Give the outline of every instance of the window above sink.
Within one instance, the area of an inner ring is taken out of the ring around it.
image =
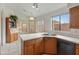
[[[69,20],[70,22],[69,17],[69,13],[66,13],[58,15],[52,17],[52,28],[53,30],[64,31],[68,31],[69,29],[69,22],[70,24]]]

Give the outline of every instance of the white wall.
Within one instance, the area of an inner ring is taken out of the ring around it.
[[[0,9],[0,55],[1,53],[1,7]]]
[[[68,3],[68,8],[74,7],[75,6],[79,6],[79,3]]]

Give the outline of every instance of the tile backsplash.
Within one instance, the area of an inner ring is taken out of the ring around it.
[[[79,35],[79,29],[70,29],[70,32],[76,35]]]
[[[49,31],[49,34],[55,34],[67,36],[77,38],[79,38],[79,29],[71,29],[68,31],[59,31],[55,30]]]

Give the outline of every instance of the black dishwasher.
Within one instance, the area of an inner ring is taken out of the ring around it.
[[[60,39],[59,38],[57,43],[58,49],[58,55],[74,55],[75,53],[75,44],[71,42]]]

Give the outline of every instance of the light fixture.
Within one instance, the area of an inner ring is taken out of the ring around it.
[[[38,3],[34,3],[32,6],[32,8],[39,8],[39,4]]]
[[[31,15],[30,20],[34,20],[34,16],[33,18]]]

